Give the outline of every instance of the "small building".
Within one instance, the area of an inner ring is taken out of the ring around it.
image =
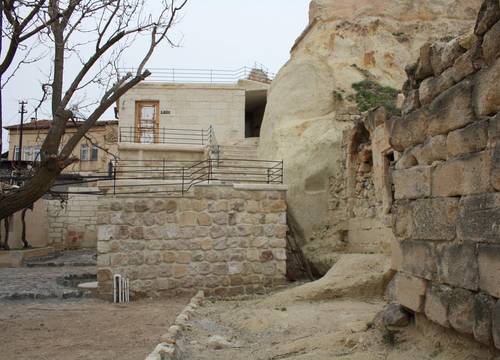
[[[66,168],[63,173],[78,173],[84,175],[106,172],[107,170],[109,161],[113,159],[112,154],[116,154],[117,150],[118,130],[118,120],[109,120],[107,121],[99,121],[88,131],[87,136],[91,141],[83,137],[73,151],[73,156],[77,157],[79,161]],[[30,122],[23,124],[23,129],[22,150],[19,146],[20,128],[19,124],[3,127],[9,132],[9,145],[8,160],[13,161],[21,160],[31,162],[36,162],[40,160],[40,149],[45,139],[52,124],[52,120],[31,120]],[[63,137],[61,148],[65,144],[68,139],[76,132],[78,127],[82,122],[68,122],[65,135]]]

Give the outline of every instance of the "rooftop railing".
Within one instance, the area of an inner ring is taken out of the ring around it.
[[[252,67],[244,67],[233,70],[211,69],[190,69],[168,68],[149,68],[151,75],[144,81],[149,82],[178,83],[198,83],[221,84],[231,84],[236,83],[240,80],[251,80],[260,82],[269,83],[274,79],[275,75],[266,68],[260,65]],[[135,73],[136,69],[132,68],[122,68],[119,73],[123,75],[129,72]]]

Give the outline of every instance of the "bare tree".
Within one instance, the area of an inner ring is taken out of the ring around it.
[[[161,4],[160,11],[147,11],[148,0],[41,0],[35,1],[3,0],[4,16],[11,25],[8,29],[10,44],[36,30],[38,41],[48,45],[52,53],[50,79],[43,87],[42,101],[49,100],[53,120],[52,125],[42,145],[40,154],[41,160],[32,177],[22,184],[20,188],[7,193],[0,194],[0,220],[29,206],[46,193],[57,176],[68,166],[79,160],[71,155],[74,148],[107,109],[129,90],[151,74],[145,67],[157,47],[164,41],[172,44],[168,31],[175,25],[180,11],[184,8],[188,0],[153,0],[156,5]],[[148,45],[136,71],[122,74],[118,71],[118,65],[122,56],[133,41],[146,37]],[[76,131],[65,144],[60,144],[68,123],[74,117],[82,118],[80,110],[92,108]],[[31,21],[40,21],[37,27],[28,27],[21,31],[22,35],[13,35],[16,30],[13,24],[27,18],[30,10],[37,9]],[[92,85],[98,85],[106,90],[96,103],[85,104],[85,90]],[[68,58],[79,62],[78,70],[72,73],[67,65]]]

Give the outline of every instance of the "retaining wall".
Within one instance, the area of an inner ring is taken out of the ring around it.
[[[101,296],[109,298],[112,292],[112,274],[120,274],[129,277],[132,296],[164,296],[188,293],[201,289],[209,296],[228,296],[261,292],[268,288],[285,283],[286,263],[286,206],[285,199],[286,187],[265,185],[200,185],[181,198],[104,197],[99,200],[98,223],[98,271],[99,291]]]

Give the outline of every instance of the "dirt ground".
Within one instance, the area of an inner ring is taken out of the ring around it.
[[[282,305],[282,301],[276,301],[273,306],[273,299],[283,299],[282,293],[275,296],[251,300],[227,301],[208,303],[192,321],[191,329],[185,332],[179,343],[183,352],[183,359],[196,360],[331,360],[335,359],[354,360],[500,360],[498,353],[496,355],[467,338],[447,333],[423,319],[405,328],[387,331],[372,321],[383,308],[386,303],[379,301],[370,302],[351,299],[342,299],[327,301],[299,301]],[[229,342],[220,349],[215,349],[210,340],[212,336],[220,336]]]
[[[8,360],[12,359],[25,360],[31,359],[48,360],[143,360],[152,351],[159,341],[159,337],[165,332],[185,305],[189,302],[189,298],[176,298],[176,299],[157,301],[141,301],[123,305],[113,304],[93,299],[86,299],[71,301],[15,302],[0,303],[0,359]]]

